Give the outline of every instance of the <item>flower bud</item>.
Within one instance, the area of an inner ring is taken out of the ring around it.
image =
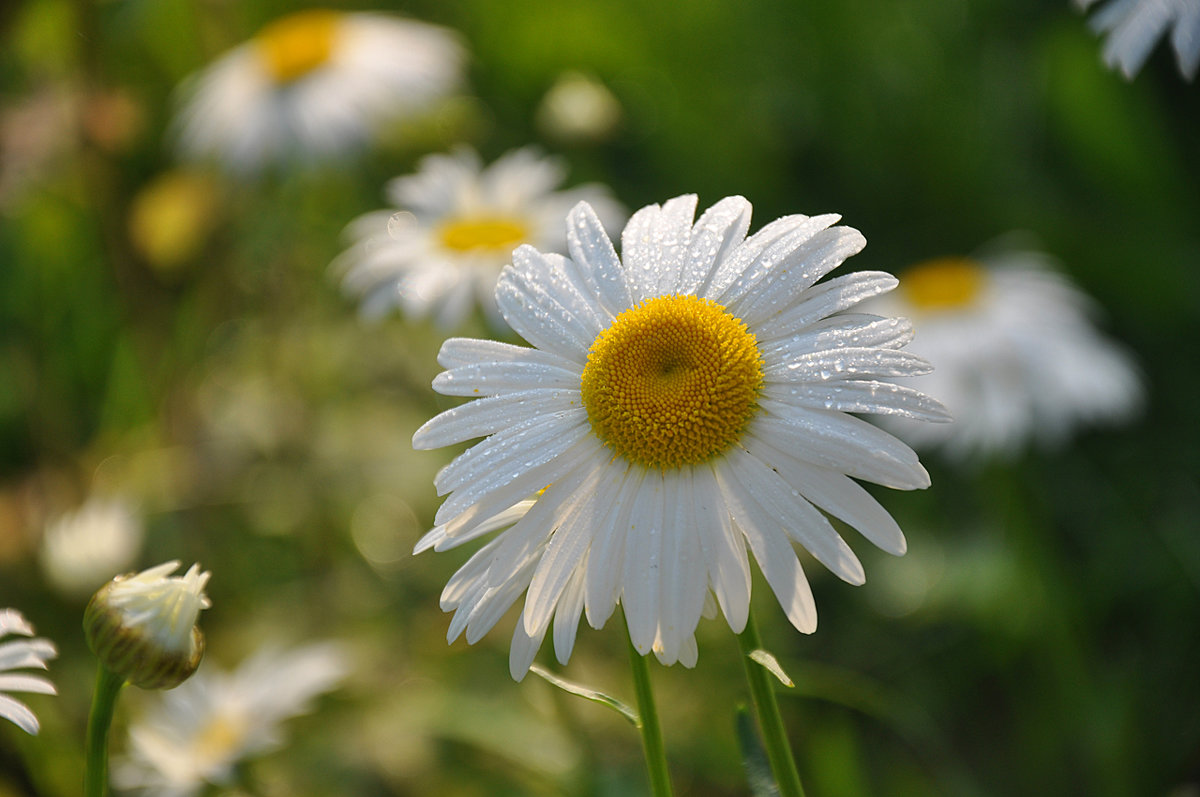
[[[106,668],[135,685],[147,689],[170,689],[184,682],[198,668],[204,649],[204,636],[196,624],[199,611],[212,605],[203,590],[211,574],[195,564],[181,577],[167,576],[179,567],[179,562],[172,561],[138,573],[118,576],[95,593],[85,610],[84,629],[88,644]]]

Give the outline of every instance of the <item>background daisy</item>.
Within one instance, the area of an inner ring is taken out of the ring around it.
[[[535,348],[455,338],[442,347],[434,389],[449,395],[483,397],[431,419],[414,435],[414,447],[431,448],[486,436],[441,471],[434,482],[440,494],[449,494],[417,550],[450,548],[485,535],[523,512],[513,525],[483,547],[451,578],[442,595],[442,608],[455,610],[448,637],[478,640],[524,592],[528,592],[511,648],[512,677],[523,677],[553,619],[555,652],[562,663],[570,656],[581,613],[598,629],[621,603],[634,648],[667,664],[696,662],[695,628],[705,607],[719,606],[735,633],[746,627],[751,587],[748,548],[794,627],[806,633],[816,628],[815,603],[792,543],[798,543],[845,582],[863,584],[864,568],[821,509],[844,521],[889,553],[902,554],[907,546],[896,522],[851,476],[905,490],[928,486],[928,476],[908,446],[847,412],[892,414],[944,421],[941,405],[891,379],[927,372],[925,361],[900,351],[912,333],[907,322],[846,312],[860,301],[895,287],[895,278],[879,272],[858,272],[813,285],[866,243],[856,229],[834,226],[838,216],[784,216],[747,239],[751,205],[740,197],[726,198],[693,222],[697,197],[686,195],[635,213],[623,232],[620,260],[594,211],[583,202],[568,215],[568,258],[521,246],[495,289],[504,319]]]
[[[551,252],[564,250],[563,219],[570,208],[581,199],[591,202],[609,228],[622,218],[622,210],[603,187],[591,184],[563,191],[557,190],[566,177],[565,163],[558,159],[543,156],[531,147],[512,151],[485,167],[476,152],[462,147],[450,155],[432,155],[423,159],[416,174],[395,179],[387,187],[388,198],[398,210],[371,213],[354,221],[348,230],[355,244],[334,263],[335,272],[343,275],[343,289],[362,299],[361,312],[366,318],[377,318],[396,306],[413,319],[431,316],[443,327],[457,327],[477,305],[498,325],[502,325],[493,296],[497,277],[518,246],[526,243]]]
[[[1077,426],[1128,419],[1142,401],[1141,380],[1128,352],[1102,335],[1093,324],[1096,306],[1056,268],[1051,258],[1039,252],[1014,251],[991,254],[980,260],[945,258],[920,264],[902,272],[899,290],[874,302],[873,310],[911,317],[917,332],[911,348],[933,363],[933,373],[908,382],[945,402],[955,421],[945,425],[913,424],[890,418],[882,421],[916,448],[936,447],[955,458],[1015,454],[1029,443],[1060,444]]]
[[[17,639],[0,642],[0,717],[12,722],[27,733],[36,735],[40,727],[37,717],[26,705],[10,696],[10,692],[57,694],[54,685],[44,677],[15,672],[17,670],[33,668],[45,670],[47,666],[46,662],[56,657],[57,653],[55,646],[45,638]],[[32,627],[20,613],[13,609],[0,609],[0,641],[13,634],[32,638],[34,631]]]
[[[1092,15],[1090,22],[1093,29],[1107,36],[1103,50],[1104,61],[1111,68],[1119,69],[1127,79],[1132,79],[1141,68],[1159,39],[1169,35],[1180,71],[1189,80],[1193,79],[1200,65],[1200,0],[1102,0],[1104,6]],[[1079,6],[1087,10],[1097,0],[1076,0]]]
[[[112,780],[119,788],[158,797],[187,797],[201,792],[207,785],[230,785],[237,763],[280,747],[285,739],[283,721],[310,710],[313,698],[334,688],[345,676],[349,668],[347,653],[334,643],[315,643],[288,650],[266,647],[229,673],[209,664],[181,686],[161,694],[161,700],[130,726],[128,748],[124,758],[114,763]]]
[[[47,526],[41,542],[40,563],[48,581],[57,589],[71,596],[88,596],[114,576],[129,569],[140,551],[143,537],[142,521],[126,500],[94,497],[76,510],[58,517]]]
[[[377,14],[310,9],[279,18],[262,29],[252,40],[230,51],[182,85],[176,129],[181,151],[188,157],[211,157],[237,170],[249,170],[288,156],[320,157],[340,154],[362,144],[376,126],[397,114],[419,110],[455,87],[460,79],[464,52],[455,35],[439,26]]]

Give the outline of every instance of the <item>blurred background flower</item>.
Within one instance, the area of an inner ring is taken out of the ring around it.
[[[1070,282],[1048,255],[1036,251],[1000,250],[979,258],[947,257],[920,263],[901,272],[900,288],[871,305],[874,311],[913,319],[916,336],[910,349],[933,363],[933,374],[903,381],[943,400],[955,419],[951,424],[917,424],[901,418],[884,418],[880,421],[919,449],[937,448],[955,460],[1016,455],[1026,444],[1061,445],[1077,426],[1128,421],[1143,402],[1141,379],[1130,354],[1094,327],[1095,304]]]
[[[261,29],[251,41],[235,48],[191,78],[181,89],[178,135],[184,155],[210,157],[238,171],[248,171],[283,158],[307,159],[340,155],[363,145],[373,130],[401,113],[419,111],[457,86],[465,53],[451,31],[424,23],[377,14],[311,9],[280,17]]]
[[[624,213],[605,187],[592,185],[557,191],[565,176],[565,163],[528,148],[508,152],[486,167],[475,152],[461,147],[450,155],[432,155],[423,159],[416,174],[391,180],[386,190],[397,211],[381,211],[359,217],[348,228],[356,243],[333,264],[334,273],[343,274],[343,289],[362,298],[361,313],[368,318],[377,318],[395,306],[415,320],[430,317],[443,328],[457,328],[475,308],[481,308],[498,328],[505,327],[494,300],[496,280],[516,248],[524,243],[554,252],[565,252],[566,212],[582,199],[593,203],[609,228],[620,222]]]
[[[80,507],[57,518],[48,525],[41,540],[40,564],[50,585],[68,595],[88,597],[111,578],[130,569],[141,549],[143,534],[141,519],[126,499],[95,496],[91,498]]]
[[[1091,16],[1089,21],[1092,28],[1106,37],[1103,52],[1104,61],[1110,68],[1119,69],[1127,79],[1132,79],[1145,63],[1151,51],[1161,38],[1167,38],[1175,54],[1180,72],[1189,80],[1194,78],[1200,63],[1200,3],[1195,0],[1101,0],[1103,6]],[[1079,6],[1087,10],[1097,0],[1077,0]]]

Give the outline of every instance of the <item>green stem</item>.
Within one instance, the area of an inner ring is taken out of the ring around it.
[[[803,797],[804,793],[780,712],[772,681],[773,676],[763,667],[750,658],[750,654],[762,647],[754,617],[750,613],[745,629],[738,637],[743,655],[743,663],[769,762],[777,783],[781,797]]]
[[[672,793],[662,735],[652,691],[646,657],[639,654],[629,639],[628,646],[640,718],[638,725],[641,732],[643,746],[653,797],[670,797]]]
[[[108,780],[108,736],[118,695],[125,682],[124,678],[110,671],[101,663],[98,670],[95,690],[87,730],[86,753],[86,766],[84,788],[84,797],[103,797],[107,794]]]

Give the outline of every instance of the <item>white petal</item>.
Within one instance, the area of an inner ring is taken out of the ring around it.
[[[573,261],[582,266],[580,270],[594,290],[599,302],[613,317],[633,305],[620,262],[603,225],[590,205],[582,201],[568,214],[568,251]]]
[[[57,694],[55,687],[50,681],[40,676],[17,673],[0,673],[0,692],[25,692],[45,694]]]
[[[31,710],[22,703],[4,694],[0,694],[0,717],[11,721],[28,734],[36,735],[40,727],[38,720]]]
[[[913,388],[890,382],[854,380],[847,380],[826,384],[793,384],[772,386],[769,392],[770,397],[788,405],[805,410],[831,410],[843,412],[866,413],[897,416],[935,422],[950,420],[949,412],[940,402]]]
[[[530,469],[550,461],[590,433],[581,407],[548,414],[540,418],[534,418],[500,431],[473,446],[443,467],[433,481],[440,495],[466,486],[469,490],[455,500],[471,502],[466,496],[476,494],[468,491],[483,491],[516,477],[514,470]]]
[[[540,349],[552,352],[570,360],[582,361],[595,337],[587,334],[587,326],[580,323],[578,316],[579,309],[572,305],[568,297],[553,296],[523,277],[510,265],[502,273],[496,287],[497,305],[508,324],[529,343]]]
[[[894,289],[899,282],[892,275],[881,272],[864,271],[844,275],[815,286],[804,293],[800,301],[788,309],[758,323],[753,330],[760,340],[767,340],[794,333],[826,317],[847,309],[860,302]]]
[[[649,205],[636,212],[627,223],[622,235],[622,260],[632,301],[637,304],[651,297],[673,292],[679,279],[681,261],[689,244],[696,203],[696,195],[684,195],[667,201],[661,206]]]
[[[725,257],[717,261],[714,269],[701,296],[715,300],[723,295],[729,287],[767,248],[792,231],[804,225],[809,221],[809,217],[797,214],[772,221],[738,245]]]
[[[729,510],[725,505],[712,468],[706,465],[695,468],[694,494],[696,505],[697,535],[707,562],[708,578],[721,610],[734,633],[741,633],[748,618],[751,589],[751,576],[745,542],[740,533],[732,527]]]
[[[578,337],[589,344],[610,321],[610,314],[599,302],[592,287],[587,284],[573,262],[558,253],[543,254],[527,244],[513,252],[513,268],[510,276],[514,286],[520,286],[527,297],[538,297],[538,304],[547,307],[555,305],[562,308],[563,319],[570,325]]]
[[[729,508],[735,523],[745,537],[763,574],[789,620],[800,632],[809,633],[815,632],[817,620],[815,602],[797,556],[786,536],[770,527],[764,528],[759,525],[756,513],[750,506],[751,501],[743,492],[740,484],[730,478],[729,469],[720,466],[714,471],[725,502]]]
[[[626,467],[615,463],[607,469],[606,478],[597,491],[597,504],[601,507],[608,507],[608,511],[598,519],[592,550],[589,555],[587,578],[585,588],[585,608],[589,624],[597,630],[602,627],[614,610],[619,596],[627,531],[634,504],[634,498],[643,486],[644,469]]]
[[[555,614],[553,626],[553,635],[556,658],[561,664],[566,665],[571,655],[583,606],[586,563],[574,569],[570,580],[559,601]]]
[[[774,302],[784,307],[795,302],[800,294],[842,261],[847,254],[838,259],[837,255],[842,252],[851,253],[851,242],[865,241],[859,233],[848,228],[825,229],[840,219],[835,213],[806,218],[768,246],[746,265],[740,275],[717,300],[736,316],[747,319],[749,309],[762,302]]]
[[[650,652],[655,639],[659,615],[660,563],[663,556],[662,541],[666,507],[662,475],[661,471],[649,470],[635,497],[630,519],[625,531],[625,549],[622,584],[622,601],[631,640],[635,649],[644,656]]]
[[[744,239],[751,220],[752,205],[743,197],[733,196],[724,198],[705,211],[694,225],[678,288],[681,294],[705,296],[719,266]]]
[[[892,349],[847,347],[832,350],[812,352],[795,358],[787,362],[770,363],[763,371],[767,381],[806,382],[828,382],[855,379],[910,377],[926,374],[932,371],[932,366],[925,360],[909,352]]]
[[[539,635],[533,636],[526,634],[523,623],[517,622],[511,645],[509,663],[511,677],[519,683],[527,673],[544,638],[545,630]]]
[[[845,313],[828,317],[814,323],[801,332],[767,341],[759,341],[760,350],[766,362],[788,362],[813,352],[830,350],[848,347],[866,347],[898,349],[908,344],[913,339],[913,329],[910,320],[902,318],[881,318],[877,316],[855,313]]]
[[[747,432],[766,440],[776,441],[803,460],[839,471],[851,476],[898,489],[922,489],[929,486],[929,478],[913,450],[896,438],[867,422],[843,413],[808,410],[801,413],[765,394],[758,402],[760,411],[751,422]]]
[[[757,525],[765,530],[773,523],[791,538],[798,542],[833,573],[849,583],[857,585],[865,583],[865,573],[859,559],[832,526],[826,517],[813,507],[800,493],[785,482],[780,475],[755,455],[759,447],[754,444],[754,452],[735,447],[727,456],[731,478],[741,484],[744,510],[754,514]]]
[[[528,423],[546,413],[560,413],[580,405],[579,390],[535,389],[482,398],[445,411],[425,423],[414,433],[412,445],[417,450],[430,450],[493,434],[511,427]]]
[[[691,469],[683,471],[671,471],[664,474],[666,518],[663,526],[662,551],[659,577],[660,593],[660,607],[656,645],[672,663],[679,657],[685,639],[692,637],[701,614],[708,589],[707,568],[699,543],[697,511]]]
[[[437,362],[444,368],[452,368],[475,365],[488,362],[513,363],[535,363],[557,367],[567,370],[583,370],[575,359],[561,357],[551,352],[490,340],[466,338],[450,338],[444,342],[439,352]]]

